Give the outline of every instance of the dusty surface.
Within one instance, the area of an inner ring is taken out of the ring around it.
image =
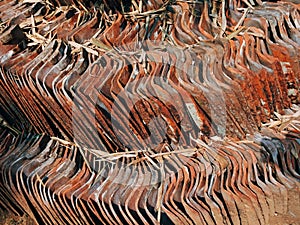
[[[278,213],[274,215],[270,218],[270,224],[275,225],[300,225],[300,206],[295,206],[295,210],[293,210],[284,215],[279,213]],[[6,211],[4,211],[0,210],[0,225],[36,225],[34,221],[29,217],[25,215],[21,217],[20,216],[16,216],[13,214]]]
[[[292,212],[290,212],[286,214],[281,214],[279,213],[270,218],[270,224],[275,225],[300,225],[300,214],[295,214]],[[299,208],[299,206],[294,206],[297,207]],[[300,211],[298,210],[297,210],[298,212]]]
[[[35,225],[35,223],[31,218],[26,215],[22,216],[17,216],[12,213],[11,213],[7,211],[0,210],[0,225]]]

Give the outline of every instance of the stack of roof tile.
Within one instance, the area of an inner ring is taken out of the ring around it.
[[[119,224],[123,223],[228,224],[269,224],[276,213],[289,213],[299,202],[299,154],[299,128],[291,120],[283,121],[278,130],[288,127],[288,133],[283,133],[260,129],[266,124],[277,125],[273,120],[280,114],[290,113],[299,105],[300,49],[300,5],[292,1],[233,0],[229,1],[156,1],[36,1],[0,1],[0,120],[1,124],[0,171],[0,204],[16,213],[27,213],[39,223],[52,224]],[[245,141],[246,136],[255,135],[250,141]]]

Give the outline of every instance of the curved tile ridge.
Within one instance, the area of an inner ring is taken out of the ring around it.
[[[51,224],[104,223],[122,223],[126,224],[143,223],[147,224],[166,223],[202,224],[211,223],[223,224],[234,223],[255,223],[268,224],[274,221],[274,214],[295,213],[295,205],[299,205],[299,180],[300,176],[299,165],[299,111],[289,115],[280,116],[280,120],[271,122],[262,132],[251,136],[246,140],[235,142],[229,139],[223,140],[213,138],[205,140],[194,139],[194,148],[171,152],[161,149],[161,153],[149,152],[129,152],[98,155],[99,171],[92,171],[80,149],[70,142],[44,135],[13,136],[7,129],[1,128],[1,170],[0,203],[20,214],[26,212],[39,223]]]

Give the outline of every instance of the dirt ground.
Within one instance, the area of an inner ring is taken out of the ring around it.
[[[36,224],[31,218],[26,215],[20,217],[6,211],[0,210],[0,225],[36,225]],[[295,211],[284,215],[280,214],[276,214],[271,217],[270,220],[270,225],[300,225],[300,218],[299,209],[295,209]],[[300,207],[298,206],[294,206],[298,208]]]
[[[35,225],[35,223],[31,218],[26,215],[22,216],[22,217],[14,215],[14,214],[7,211],[0,210],[0,225]]]

